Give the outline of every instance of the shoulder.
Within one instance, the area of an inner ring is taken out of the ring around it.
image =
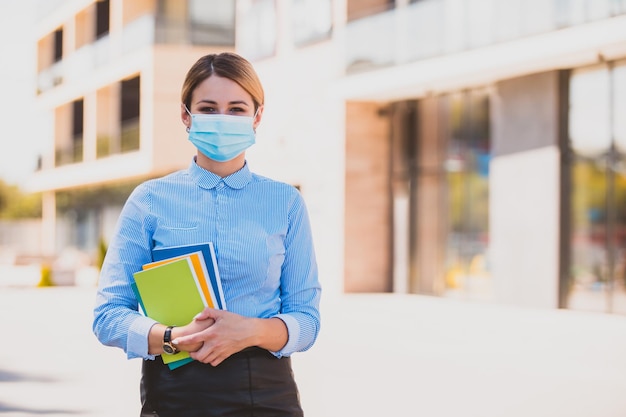
[[[266,201],[268,205],[272,206],[273,210],[279,211],[280,208],[290,217],[307,210],[306,205],[303,197],[299,189],[295,186],[291,184],[266,177],[257,174],[253,174],[251,185],[253,185],[254,192],[257,196],[257,201]]]
[[[182,185],[190,181],[190,178],[187,170],[179,170],[158,178],[149,179],[138,185],[135,189],[135,191],[146,193],[160,192],[161,190]]]
[[[136,186],[130,195],[128,200],[143,201],[148,202],[156,196],[166,194],[173,194],[184,184],[189,181],[189,176],[186,170],[179,170],[158,178],[148,179]]]
[[[251,175],[252,177],[251,184],[254,184],[263,187],[271,188],[279,190],[283,190],[290,193],[298,193],[298,189],[293,185],[264,176],[258,174],[252,173]]]
[[[253,187],[268,193],[272,193],[275,196],[283,196],[292,199],[300,197],[300,193],[297,187],[287,183],[256,174],[252,174],[252,179],[250,183]]]

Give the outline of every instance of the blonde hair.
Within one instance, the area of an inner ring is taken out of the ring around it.
[[[189,108],[191,108],[191,100],[193,92],[200,83],[211,76],[214,75],[230,79],[240,85],[244,90],[250,94],[254,102],[254,106],[255,112],[264,102],[264,93],[263,88],[257,74],[252,65],[249,61],[237,54],[228,52],[217,54],[211,54],[201,57],[188,71],[184,81],[181,96],[182,102]]]

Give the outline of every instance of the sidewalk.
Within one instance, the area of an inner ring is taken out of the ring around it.
[[[626,415],[626,317],[563,311],[546,311],[494,306],[420,296],[383,295],[352,295],[324,299],[322,332],[319,341],[311,351],[294,355],[293,363],[307,417],[384,416],[470,417],[622,417]],[[0,288],[0,315],[6,340],[0,351],[0,413],[4,417],[55,416],[138,416],[140,360],[127,361],[122,351],[101,346],[91,332],[91,312],[95,289],[90,287],[12,288]]]
[[[0,413],[3,417],[58,416],[137,416],[139,408],[138,393],[138,379],[140,362],[127,361],[121,351],[101,346],[91,332],[92,307],[95,297],[95,288],[86,287],[11,288],[0,288],[0,315],[6,340],[0,349]]]

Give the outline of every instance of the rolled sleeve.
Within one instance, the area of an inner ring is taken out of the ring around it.
[[[126,353],[128,359],[139,358],[150,359],[154,359],[156,355],[150,355],[148,352],[149,348],[148,335],[153,325],[157,323],[155,320],[147,317],[138,317],[131,325],[128,332],[127,346]]]
[[[274,317],[281,319],[285,324],[287,328],[288,332],[288,340],[284,347],[280,351],[274,352],[270,352],[274,355],[279,358],[284,356],[287,357],[298,350],[301,331],[300,328],[300,324],[297,319],[287,314],[279,314]]]

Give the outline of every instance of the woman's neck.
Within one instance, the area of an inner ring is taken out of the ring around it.
[[[223,178],[228,176],[240,170],[245,165],[245,152],[231,160],[224,162],[215,161],[207,157],[200,152],[198,152],[196,162],[198,166]]]

